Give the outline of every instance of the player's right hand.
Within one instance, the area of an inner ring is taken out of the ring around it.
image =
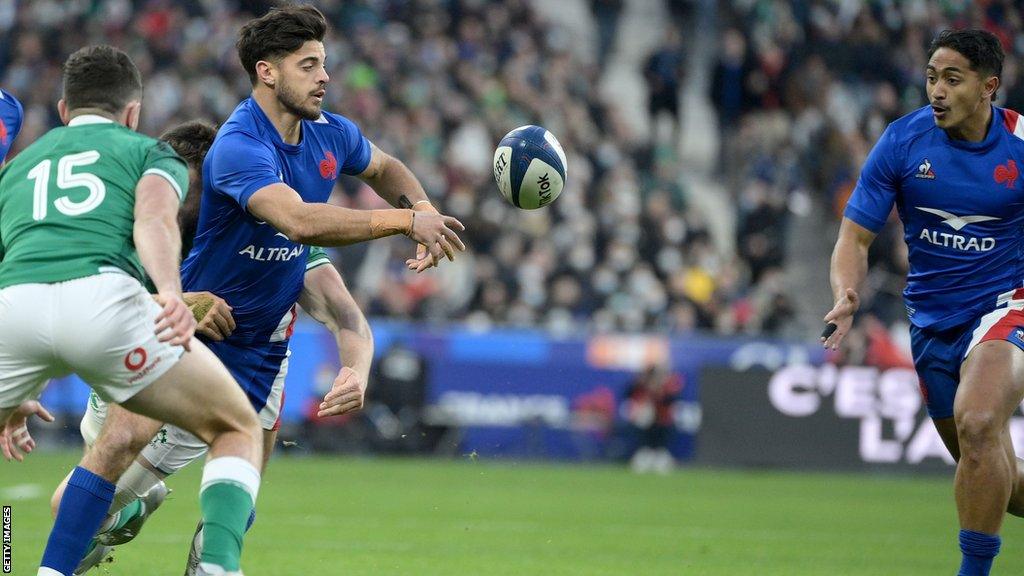
[[[162,293],[155,296],[155,300],[162,306],[162,310],[155,321],[157,325],[155,331],[160,342],[167,342],[174,346],[179,345],[184,347],[186,351],[190,351],[190,342],[196,327],[196,322],[191,311],[184,302],[181,295],[174,293]]]
[[[853,322],[853,316],[858,309],[860,304],[859,296],[855,290],[848,288],[843,296],[835,304],[833,308],[823,319],[825,323],[834,323],[837,327],[829,336],[820,338],[824,348],[834,350],[838,349],[840,343],[843,338],[849,331]]]
[[[231,313],[233,309],[225,300],[207,291],[188,292],[183,295],[183,299],[190,309],[197,323],[196,333],[215,341],[221,341],[230,336],[236,326]]]
[[[7,461],[15,460],[21,462],[24,458],[24,454],[30,453],[36,446],[28,431],[27,418],[34,414],[44,421],[53,422],[54,418],[38,401],[30,400],[19,405],[10,415],[5,422],[0,422],[0,450]]]
[[[438,263],[446,256],[453,261],[456,250],[465,251],[465,246],[455,231],[464,231],[465,227],[462,223],[453,217],[418,210],[414,215],[412,227],[409,233],[409,237],[426,247],[428,253],[421,258],[407,260],[407,264],[410,269],[420,272]]]

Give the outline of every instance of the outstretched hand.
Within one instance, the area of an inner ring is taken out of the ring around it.
[[[456,250],[465,251],[465,245],[455,231],[464,231],[465,227],[462,223],[453,217],[425,211],[417,211],[414,215],[413,225],[408,235],[420,244],[417,250],[417,257],[406,261],[408,268],[420,272],[438,264],[445,256],[454,262]]]
[[[0,422],[0,450],[7,461],[15,460],[20,462],[24,460],[24,455],[30,453],[35,447],[35,443],[28,431],[27,420],[30,416],[35,415],[47,422],[54,422],[54,418],[37,400],[29,400],[19,405],[7,418],[5,422]]]

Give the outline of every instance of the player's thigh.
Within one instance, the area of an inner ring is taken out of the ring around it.
[[[1009,341],[996,339],[982,342],[972,349],[961,367],[961,377],[954,402],[954,412],[959,428],[964,426],[963,418],[977,415],[1001,427],[1005,425],[1014,411],[1024,398],[1024,350]]]
[[[0,408],[13,408],[27,400],[38,397],[49,378],[66,372],[53,353],[53,328],[54,320],[51,301],[54,296],[52,286],[47,284],[23,284],[0,289]]]
[[[193,339],[190,352],[184,354],[178,362],[153,383],[122,403],[125,408],[178,427],[190,432],[209,444],[218,432],[243,431],[254,434],[258,428],[256,414],[245,395],[224,366],[209,349],[198,340]]]

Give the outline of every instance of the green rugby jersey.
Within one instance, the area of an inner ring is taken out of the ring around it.
[[[155,174],[166,179],[183,199],[188,187],[187,165],[167,144],[133,131],[100,116],[84,115],[75,118],[66,126],[51,130],[23,151],[0,172],[0,288],[17,284],[59,282],[96,274],[111,267],[122,270],[144,282],[146,278],[133,242],[135,188],[144,174]]]

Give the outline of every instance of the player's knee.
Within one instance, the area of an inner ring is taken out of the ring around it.
[[[969,409],[957,414],[956,419],[959,444],[963,456],[968,457],[973,453],[999,444],[1002,430],[1002,421],[993,410],[983,409]]]
[[[93,445],[88,449],[81,462],[82,466],[109,481],[116,482],[143,448],[147,445],[151,438],[149,434],[129,426],[122,428],[108,426]]]

